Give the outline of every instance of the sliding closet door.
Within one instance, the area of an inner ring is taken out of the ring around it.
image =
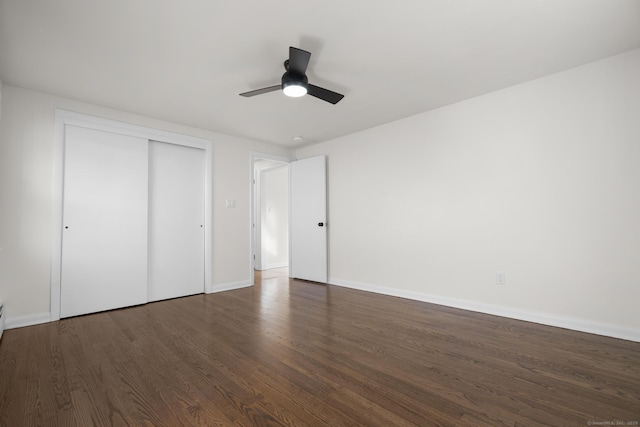
[[[204,190],[205,150],[154,141],[149,142],[149,274],[148,300],[153,301],[195,294],[204,292],[204,217],[205,203]]]
[[[147,179],[148,143],[145,139],[67,125],[65,129],[63,206],[63,224],[60,303],[60,317],[67,317],[145,303],[147,298],[147,223],[148,183]]]

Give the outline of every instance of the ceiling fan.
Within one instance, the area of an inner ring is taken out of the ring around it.
[[[284,61],[285,72],[282,77],[280,85],[275,85],[239,94],[244,97],[250,97],[274,91],[281,89],[286,96],[293,97],[301,97],[308,93],[310,95],[328,102],[334,104],[340,101],[344,95],[308,83],[308,79],[305,73],[310,59],[311,53],[294,47],[289,47],[289,59]]]

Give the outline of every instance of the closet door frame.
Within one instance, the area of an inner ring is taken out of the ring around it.
[[[55,135],[53,151],[53,204],[51,281],[50,304],[50,321],[60,320],[61,275],[63,220],[64,153],[65,147],[65,126],[70,125],[143,138],[148,140],[152,140],[201,149],[205,151],[205,199],[204,203],[205,207],[204,288],[205,293],[213,293],[212,280],[212,231],[213,227],[212,208],[212,167],[213,163],[212,148],[212,142],[208,140],[126,123],[94,116],[82,114],[60,109],[55,109]]]

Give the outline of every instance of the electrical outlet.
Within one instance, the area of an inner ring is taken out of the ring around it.
[[[496,284],[503,285],[507,284],[506,283],[506,276],[504,272],[496,272]]]

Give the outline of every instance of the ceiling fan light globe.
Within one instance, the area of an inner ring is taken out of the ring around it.
[[[301,97],[307,94],[307,90],[306,86],[297,84],[291,84],[284,86],[283,91],[286,96],[291,97]]]

